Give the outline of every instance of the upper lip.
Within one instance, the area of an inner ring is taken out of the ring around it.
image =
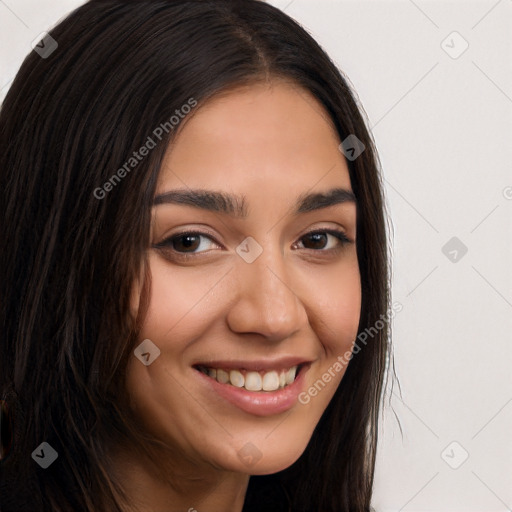
[[[250,371],[267,371],[287,369],[292,367],[310,363],[312,361],[307,358],[292,356],[279,357],[281,358],[253,360],[249,361],[245,360],[219,360],[201,361],[193,364],[194,367],[200,366],[208,368],[227,369],[244,369]]]

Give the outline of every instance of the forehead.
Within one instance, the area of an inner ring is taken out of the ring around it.
[[[295,187],[302,192],[305,187],[309,188],[322,179],[322,188],[332,185],[350,188],[350,181],[345,160],[338,148],[340,140],[331,120],[322,106],[309,92],[292,83],[278,81],[270,83],[259,83],[233,89],[217,95],[198,108],[185,122],[167,150],[160,175],[157,193],[170,187],[185,186],[197,189],[206,185],[217,188],[247,189],[250,194],[251,187],[277,188],[291,190]]]

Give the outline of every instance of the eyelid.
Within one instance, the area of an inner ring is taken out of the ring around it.
[[[329,249],[312,249],[304,247],[304,250],[321,257],[323,257],[334,254],[342,250],[345,246],[354,242],[347,234],[345,230],[341,228],[325,228],[320,227],[311,230],[301,235],[297,241],[293,245],[294,249],[299,243],[303,243],[302,239],[310,235],[317,234],[326,234],[334,237],[337,241],[337,246]]]
[[[224,248],[224,245],[217,240],[217,235],[204,227],[198,228],[192,228],[183,228],[178,231],[166,236],[159,242],[152,245],[155,247],[165,247],[165,244],[174,239],[180,236],[187,235],[197,235],[202,236],[208,238],[213,242],[218,245]]]
[[[342,243],[354,243],[356,239],[354,239],[348,235],[348,230],[339,225],[334,227],[326,226],[322,226],[316,227],[309,229],[298,238],[298,241],[306,236],[311,235],[317,233],[326,233],[333,236],[339,238]]]
[[[354,241],[348,236],[347,232],[344,228],[338,227],[334,228],[326,227],[317,227],[319,228],[314,228],[301,235],[300,238],[313,234],[320,233],[326,233],[331,235],[336,236],[342,235],[349,243]]]

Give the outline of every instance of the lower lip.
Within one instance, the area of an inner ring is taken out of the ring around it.
[[[304,376],[310,365],[304,365],[299,373],[293,383],[279,390],[271,392],[265,391],[258,392],[245,390],[244,388],[239,388],[229,384],[222,384],[200,371],[194,369],[201,379],[223,398],[240,409],[250,414],[258,416],[268,416],[278,414],[289,410],[297,401],[304,384]]]

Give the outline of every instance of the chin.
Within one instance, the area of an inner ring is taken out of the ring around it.
[[[302,454],[307,446],[307,442],[288,445],[284,442],[280,442],[280,448],[278,449],[268,443],[260,443],[259,446],[264,448],[257,448],[256,445],[249,441],[245,441],[241,443],[241,448],[236,447],[228,463],[222,465],[227,469],[231,471],[252,475],[264,475],[273,474],[285,470],[296,462]]]

